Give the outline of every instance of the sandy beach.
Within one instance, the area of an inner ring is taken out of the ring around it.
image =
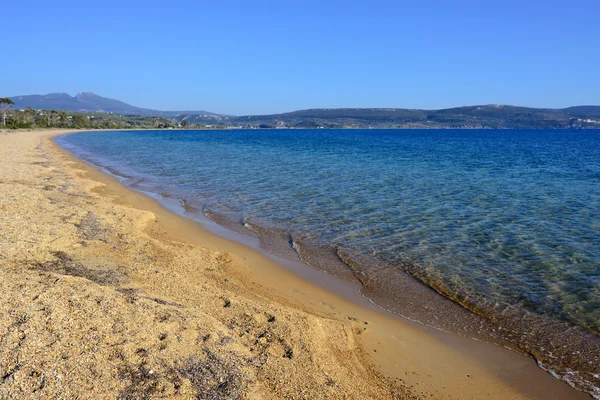
[[[0,398],[109,398],[132,399],[158,398],[207,399],[589,399],[589,395],[576,391],[539,368],[532,359],[499,347],[429,328],[356,303],[323,287],[299,276],[260,252],[207,231],[200,224],[164,209],[155,200],[127,188],[116,179],[82,162],[55,144],[51,138],[69,131],[0,132]]]

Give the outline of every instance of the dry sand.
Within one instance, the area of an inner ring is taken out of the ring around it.
[[[534,361],[510,351],[423,327],[353,303],[291,273],[257,251],[209,233],[197,223],[167,211],[151,199],[130,190],[112,178],[72,157],[49,139],[60,131],[0,133],[0,399],[92,398],[309,399],[402,399],[425,398],[452,399],[588,399],[536,367]]]

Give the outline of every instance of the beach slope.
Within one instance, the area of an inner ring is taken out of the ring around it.
[[[408,392],[384,381],[362,361],[351,323],[266,299],[257,291],[253,293],[236,281],[233,271],[245,261],[229,254],[163,238],[154,213],[132,207],[102,190],[105,185],[90,179],[47,140],[58,132],[25,132],[0,136],[0,398],[144,398],[153,397],[225,399],[254,398],[409,398]]]
[[[61,131],[0,133],[0,398],[96,398],[305,399],[402,399],[425,398],[466,399],[587,398],[537,368],[532,360],[507,350],[443,333],[433,333],[370,309],[362,308],[293,275],[258,252],[203,231],[200,225],[161,208],[154,200],[126,188],[117,181],[74,158],[50,141]]]

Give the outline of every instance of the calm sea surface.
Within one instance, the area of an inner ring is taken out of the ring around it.
[[[220,131],[127,131],[79,133],[60,137],[57,142],[84,159],[128,178],[135,187],[183,200],[184,205],[201,210],[211,218],[248,228],[262,236],[269,230],[281,238],[281,246],[302,255],[302,249],[314,249],[312,256],[332,249],[365,280],[373,282],[370,292],[377,292],[377,271],[404,271],[489,320],[514,346],[535,356],[542,367],[549,368],[574,385],[594,393],[600,381],[599,351],[600,317],[600,131],[390,130],[228,130]],[[385,292],[402,291],[402,285],[395,286],[387,277]],[[394,309],[390,296],[384,306]]]

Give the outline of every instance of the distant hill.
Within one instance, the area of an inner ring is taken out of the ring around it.
[[[567,114],[573,116],[587,118],[600,118],[600,106],[577,106],[571,107],[561,110]]]
[[[480,128],[537,129],[600,128],[600,106],[585,106],[556,109],[529,108],[504,105],[479,105],[436,110],[372,108],[348,109],[313,109],[270,115],[245,116],[233,118],[232,123],[240,125],[248,125],[268,127],[350,127],[363,128],[367,127],[386,128]]]
[[[24,109],[28,107],[45,110],[51,109],[58,110],[64,110],[76,112],[102,112],[127,115],[174,117],[179,114],[192,115],[219,115],[205,111],[163,111],[141,108],[133,106],[118,100],[103,97],[90,92],[83,92],[71,97],[68,93],[52,93],[45,95],[33,95],[15,96],[10,98],[15,102],[14,107],[18,109]]]
[[[600,128],[600,106],[578,106],[561,109],[531,108],[506,105],[490,105],[468,106],[437,110],[402,109],[394,108],[360,108],[310,109],[278,114],[264,115],[232,116],[203,111],[161,111],[136,107],[120,101],[84,92],[73,97],[64,93],[55,93],[43,95],[16,96],[11,98],[15,103],[15,108],[20,109],[24,108],[66,110],[76,112],[103,112],[131,116],[162,117],[171,119],[179,123],[185,121],[191,124],[276,128],[461,128],[538,129],[559,129]]]

